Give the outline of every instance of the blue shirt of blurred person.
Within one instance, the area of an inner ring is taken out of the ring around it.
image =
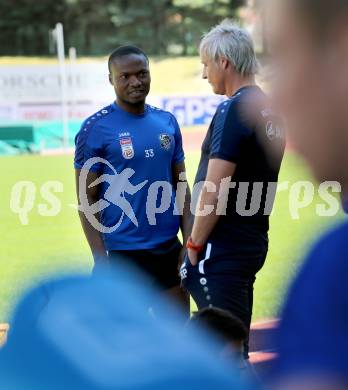
[[[322,238],[309,255],[300,273],[291,288],[283,313],[278,342],[280,357],[275,372],[277,378],[300,377],[306,376],[332,378],[348,385],[348,361],[347,357],[348,339],[348,224],[344,224]]]
[[[0,388],[8,390],[72,389],[76,390],[105,389],[164,389],[168,390],[181,388],[196,389],[212,388],[246,390],[250,387],[241,383],[237,371],[215,358],[217,346],[198,332],[183,332],[181,315],[164,301],[160,304],[157,319],[148,312],[148,303],[159,297],[152,290],[145,288],[146,281],[142,282],[134,273],[117,267],[114,273],[98,271],[92,279],[81,277],[74,277],[48,283],[35,289],[24,298],[16,310],[7,343],[0,353]]]

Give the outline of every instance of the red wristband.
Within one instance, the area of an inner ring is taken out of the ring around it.
[[[200,252],[202,252],[204,248],[204,245],[197,245],[193,243],[192,238],[191,236],[190,236],[187,241],[186,246],[187,249],[190,249],[199,253]]]

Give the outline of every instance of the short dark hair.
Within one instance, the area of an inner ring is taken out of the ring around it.
[[[132,45],[126,45],[116,48],[110,55],[108,61],[108,68],[110,73],[111,71],[111,65],[112,63],[115,59],[129,55],[135,54],[136,55],[140,55],[144,56],[147,61],[149,61],[147,56],[144,51],[137,47]]]
[[[207,329],[215,334],[221,339],[226,342],[244,342],[248,337],[248,333],[247,329],[241,320],[230,312],[226,310],[220,308],[214,307],[207,307],[193,313],[189,323],[196,326]]]

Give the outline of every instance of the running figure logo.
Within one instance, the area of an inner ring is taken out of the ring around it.
[[[148,181],[148,179],[134,186],[130,181],[130,178],[134,175],[135,171],[128,167],[118,174],[115,169],[107,160],[97,157],[88,159],[82,168],[79,179],[79,193],[80,203],[79,210],[83,212],[88,220],[95,229],[102,233],[112,233],[120,226],[125,216],[129,218],[136,227],[138,227],[138,222],[133,209],[131,205],[125,197],[125,194],[134,195],[146,185]],[[102,163],[108,166],[114,174],[104,174],[99,177],[89,185],[89,188],[93,187],[104,182],[108,183],[109,185],[104,195],[104,199],[100,199],[95,203],[91,205],[89,204],[87,196],[87,190],[86,186],[88,173],[93,165],[98,163]],[[110,206],[110,204],[117,206],[123,211],[117,224],[111,227],[107,227],[101,224],[95,216],[98,213]]]

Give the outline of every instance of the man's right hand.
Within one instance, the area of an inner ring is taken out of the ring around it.
[[[102,253],[93,253],[94,263],[97,264],[107,264],[109,263],[109,259],[107,254],[106,251]]]
[[[93,255],[95,265],[99,265],[106,264],[109,262],[102,235],[102,233],[95,229],[90,223],[86,217],[83,211],[79,210],[79,214],[82,226]],[[87,181],[85,186],[87,199],[89,204],[93,204],[97,202],[100,198],[100,190],[99,186],[94,186],[90,187],[90,184],[97,180],[99,176],[97,173],[90,171],[87,176]],[[80,174],[81,170],[76,169],[76,190],[78,199],[78,203],[81,204],[80,195]],[[96,216],[99,222],[99,213],[97,213]]]
[[[179,256],[178,265],[178,271],[180,272],[181,267],[185,257],[186,251],[186,247],[183,247],[180,252]]]

